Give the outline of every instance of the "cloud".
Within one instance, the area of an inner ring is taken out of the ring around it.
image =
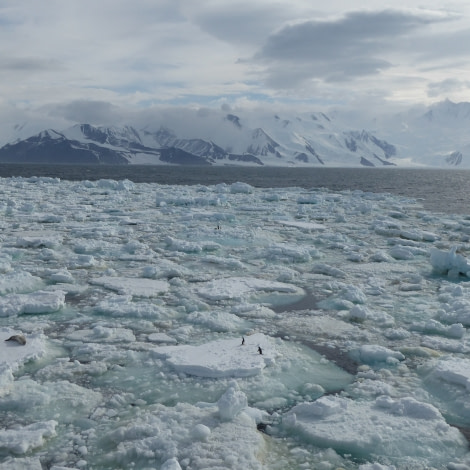
[[[28,73],[45,71],[43,72],[48,72],[52,70],[59,70],[63,68],[61,63],[57,60],[45,58],[45,59],[30,57],[11,57],[13,58],[8,58],[0,62],[0,71],[5,72],[24,72]]]
[[[72,122],[87,123],[94,125],[100,125],[120,122],[121,112],[120,108],[107,102],[101,101],[81,100],[77,100],[68,103],[48,106],[44,108],[49,116],[54,117],[60,117]]]
[[[426,64],[425,70],[435,70],[439,68],[447,68],[449,73],[456,72],[463,64],[467,67],[470,62],[469,50],[467,45],[470,43],[470,28],[467,24],[463,29],[451,28],[428,35],[421,35],[413,39],[413,47],[410,53],[414,52],[413,57],[421,64]],[[462,62],[459,64],[454,63],[456,59]],[[452,71],[451,67],[457,69]],[[468,77],[468,70],[466,74]]]
[[[428,96],[432,97],[436,97],[441,95],[452,96],[455,92],[466,91],[470,90],[470,80],[461,80],[453,78],[449,78],[441,81],[429,83],[427,87],[428,91]]]
[[[190,22],[198,25],[201,29],[215,38],[234,44],[251,44],[258,45],[275,29],[287,20],[297,18],[301,15],[297,2],[284,3],[267,0],[233,0],[229,2],[223,2],[219,0],[199,0],[195,2],[191,0],[181,1],[181,11]]]
[[[406,56],[412,36],[433,24],[450,20],[449,16],[435,13],[400,10],[385,10],[383,11],[363,11],[351,12],[341,17],[327,20],[311,20],[288,25],[271,35],[263,46],[253,57],[251,62],[262,64],[265,68],[267,83],[281,88],[283,84],[287,87],[295,86],[307,79],[315,79],[327,82],[338,82],[351,80],[357,77],[376,75],[396,65],[400,55]]]
[[[284,103],[328,105],[372,96],[409,101],[444,99],[443,93],[450,89],[454,101],[466,99],[467,88],[437,86],[452,78],[464,84],[470,68],[470,58],[467,45],[470,41],[469,17],[470,7],[462,0],[452,0],[452,6],[459,9],[459,15],[449,13],[439,0],[429,0],[427,8],[442,8],[438,11],[401,9],[405,5],[417,5],[420,0],[363,0],[359,11],[349,11],[351,0],[331,0],[322,3],[309,0],[158,0],[78,0],[38,2],[34,0],[4,0],[0,7],[0,104],[50,112],[52,116],[101,123],[121,118],[116,109],[148,108],[157,105],[218,106],[222,103]]]

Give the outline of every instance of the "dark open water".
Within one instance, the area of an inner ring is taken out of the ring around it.
[[[245,182],[257,187],[278,187],[327,188],[334,191],[347,190],[360,190],[368,192],[385,192],[414,198],[420,200],[425,208],[433,211],[449,213],[470,214],[470,170],[406,169],[389,168],[385,169],[371,168],[306,168],[252,167],[222,167],[140,166],[135,165],[117,166],[30,165],[8,164],[0,164],[0,177],[21,176],[25,177],[36,176],[45,176],[56,177],[67,180],[127,179],[136,182],[153,182],[162,184],[207,185],[222,183]]]

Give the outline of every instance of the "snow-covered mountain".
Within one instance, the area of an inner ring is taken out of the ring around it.
[[[400,162],[415,165],[446,168],[447,167],[470,168],[470,102],[456,103],[447,100],[433,105],[424,109],[413,110],[390,117],[380,124],[381,136],[395,145],[397,150],[397,156]]]
[[[26,138],[18,138],[0,148],[0,162],[86,164],[140,164],[294,166],[306,167],[417,166],[470,168],[470,103],[454,103],[446,101],[427,108],[375,119],[368,122],[361,118],[361,113],[344,115],[338,112],[328,115],[321,112],[286,116],[248,112],[236,114],[213,110],[203,113],[192,111],[173,119],[161,119],[143,125],[110,126],[93,126],[89,124],[77,124],[62,130],[46,130]]]

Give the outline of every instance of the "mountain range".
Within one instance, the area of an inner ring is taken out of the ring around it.
[[[24,135],[27,126],[17,124],[14,129],[17,134],[0,148],[0,163],[80,164],[110,164],[119,165],[136,164],[289,166],[310,167],[409,167],[470,168],[470,103],[454,103],[447,100],[428,107],[368,119],[359,111],[346,114],[337,111],[329,113],[317,112],[284,115],[246,111],[235,114],[226,110],[187,111],[167,119],[160,118],[143,125],[98,126],[85,123],[75,124],[60,130],[48,129],[32,135]]]

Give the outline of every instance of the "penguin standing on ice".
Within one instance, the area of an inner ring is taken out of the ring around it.
[[[242,337],[242,341],[241,345],[245,345],[245,339],[246,338]]]
[[[258,351],[261,356],[263,354],[262,349],[259,345],[258,347]]]

